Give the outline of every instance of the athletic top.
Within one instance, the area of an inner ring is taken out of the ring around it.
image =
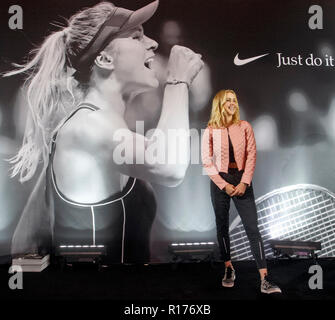
[[[150,231],[156,211],[156,203],[153,191],[151,185],[144,181],[131,177],[130,176],[127,183],[123,190],[112,195],[106,199],[96,203],[82,203],[76,202],[68,198],[58,189],[55,175],[53,169],[53,160],[56,148],[57,132],[53,138],[52,145],[47,173],[47,191],[53,200],[55,216],[54,225],[54,235],[53,244],[57,247],[65,245],[71,245],[92,246],[105,245],[107,253],[107,262],[149,262],[150,258]],[[91,104],[86,103],[79,105],[77,109],[68,117],[67,121],[81,109],[89,109],[93,111],[100,109]]]

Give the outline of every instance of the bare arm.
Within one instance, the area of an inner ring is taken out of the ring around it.
[[[100,145],[99,150],[106,150],[113,158],[113,162],[117,165],[117,169],[120,173],[152,182],[169,186],[177,186],[183,179],[189,163],[190,144],[189,131],[188,104],[189,100],[187,84],[183,83],[173,85],[167,84],[164,93],[161,116],[156,129],[149,131],[146,136],[129,130],[124,119],[114,117],[112,122],[106,117],[97,114],[90,116],[99,119],[94,126],[99,132],[97,136],[103,136],[103,146]],[[203,63],[200,56],[185,47],[175,46],[171,52],[168,68],[168,73],[171,78],[191,83],[202,67]]]
[[[160,119],[156,128],[149,131],[146,136],[129,130],[124,120],[120,118],[118,124],[111,137],[106,146],[113,155],[113,160],[121,174],[123,174],[167,186],[176,186],[182,181],[189,164],[190,143],[189,134],[188,103],[188,90],[186,84],[179,84],[177,85],[167,85],[164,94],[162,111]]]

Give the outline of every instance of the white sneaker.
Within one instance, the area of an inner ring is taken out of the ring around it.
[[[280,288],[275,284],[271,281],[270,280],[268,276],[266,276],[261,282],[261,292],[264,293],[268,294],[275,293],[280,293],[282,292]]]

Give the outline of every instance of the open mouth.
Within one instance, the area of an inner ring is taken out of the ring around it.
[[[149,57],[151,58],[146,59],[144,63],[145,67],[149,69],[152,69],[153,61],[154,61],[153,57]]]

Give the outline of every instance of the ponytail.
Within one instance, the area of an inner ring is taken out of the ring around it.
[[[23,182],[28,180],[33,176],[37,169],[41,158],[45,169],[48,165],[50,141],[54,133],[58,128],[60,123],[73,108],[76,102],[73,90],[72,78],[68,76],[66,49],[67,28],[49,35],[40,48],[32,52],[35,54],[32,60],[23,65],[15,65],[17,69],[9,72],[4,75],[4,77],[24,73],[28,74],[25,84],[27,92],[27,99],[29,108],[23,142],[22,146],[17,154],[8,161],[13,164],[11,177],[19,175],[19,180]]]
[[[71,68],[71,59],[87,47],[102,25],[116,8],[111,2],[101,2],[91,8],[86,8],[72,16],[68,22],[68,27],[47,37],[41,47],[33,51],[34,57],[24,65],[16,65],[16,69],[5,74],[4,76],[9,76],[24,73],[28,75],[25,85],[29,109],[22,146],[18,153],[9,160],[13,165],[11,177],[18,175],[21,182],[27,181],[33,176],[42,160],[44,170],[47,166],[49,161],[49,148],[52,137],[75,107],[78,101],[82,99],[87,87],[86,79],[79,78],[75,79],[73,75],[74,69]]]

